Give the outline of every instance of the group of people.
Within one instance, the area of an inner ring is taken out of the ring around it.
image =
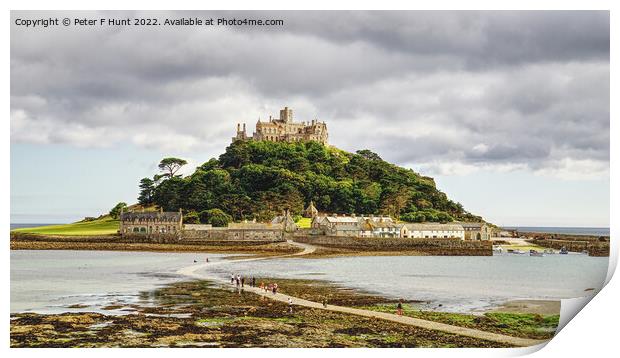
[[[236,285],[237,289],[241,292],[241,289],[245,287],[246,278],[241,275],[237,274],[231,274],[231,282],[229,283]],[[271,283],[265,284],[262,280],[258,288],[266,293],[270,292],[275,295],[278,290],[278,283]],[[252,276],[249,282],[250,287],[256,287],[256,278]],[[289,313],[293,313],[293,303],[290,297],[288,300],[289,309]]]
[[[271,292],[274,294],[276,294],[278,289],[278,284],[276,283],[268,283],[266,286],[265,283],[261,281],[259,288],[262,290],[264,290],[266,292]]]
[[[235,285],[239,288],[245,288],[246,279],[244,276],[237,274],[231,274],[231,279],[230,283]],[[271,292],[276,295],[278,288],[278,283],[271,283],[265,284],[262,280],[258,287],[266,292]],[[256,287],[256,278],[252,276],[249,281],[250,287]]]
[[[238,290],[241,292],[240,289],[245,287],[245,283],[246,279],[244,276],[237,274],[231,274],[231,284],[235,284]],[[265,284],[262,280],[258,288],[265,291],[265,293],[272,292],[273,295],[277,294],[278,288],[278,283],[271,283]],[[402,317],[403,313],[403,302],[401,298],[396,305],[396,314]],[[293,314],[293,303],[292,298],[288,298],[289,313]],[[256,287],[256,278],[252,276],[249,281],[250,287]],[[323,297],[322,302],[323,307],[327,309],[328,302],[326,297]]]
[[[241,288],[245,287],[246,278],[238,274],[231,274],[231,284],[236,284],[237,288]],[[250,288],[251,287],[256,287],[256,279],[255,277],[251,277],[249,281]]]

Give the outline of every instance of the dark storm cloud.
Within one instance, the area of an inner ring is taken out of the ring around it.
[[[11,125],[13,142],[66,143],[79,146],[107,146],[128,143],[149,148],[203,151],[206,157],[219,153],[233,135],[235,122],[247,122],[251,129],[258,116],[276,115],[280,106],[290,105],[300,121],[318,117],[328,122],[331,143],[352,151],[364,146],[380,153],[386,159],[439,172],[462,167],[502,166],[551,172],[565,164],[607,172],[609,157],[609,12],[564,12],[337,12],[136,12],[74,13],[67,16],[106,17],[155,16],[161,19],[183,16],[285,19],[285,27],[244,28],[222,27],[61,28],[27,29],[11,25]],[[11,18],[45,16],[51,13],[11,12]]]
[[[344,43],[365,41],[390,51],[413,53],[430,56],[444,55],[457,57],[464,63],[474,67],[511,64],[536,61],[563,61],[593,59],[609,59],[609,12],[543,11],[478,11],[456,12],[434,11],[358,12],[340,11],[327,13],[318,12],[288,14],[284,11],[281,16],[291,20],[291,31],[314,36],[319,36],[329,41]]]

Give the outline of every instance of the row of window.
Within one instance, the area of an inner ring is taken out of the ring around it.
[[[124,229],[124,233],[154,233],[152,232],[158,233],[162,233],[175,232],[176,230],[175,226],[161,226],[163,227],[156,226],[154,230],[153,231],[153,226],[149,226],[148,228],[145,226],[139,226],[141,227],[125,228]]]

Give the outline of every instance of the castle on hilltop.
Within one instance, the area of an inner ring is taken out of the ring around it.
[[[246,124],[237,124],[237,134],[233,138],[233,142],[237,140],[249,140],[264,141],[283,142],[316,141],[327,146],[328,134],[326,124],[315,119],[309,122],[293,122],[293,110],[286,107],[280,111],[280,115],[278,119],[270,117],[268,121],[261,121],[259,117],[255,131],[250,138],[246,132]]]

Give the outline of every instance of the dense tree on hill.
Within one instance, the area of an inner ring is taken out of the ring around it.
[[[140,182],[139,189],[140,187],[140,192],[138,197],[138,201],[140,205],[147,206],[153,204],[153,198],[155,187],[155,181],[149,178],[143,178]]]
[[[185,177],[175,175],[178,168],[167,171],[165,177],[153,181],[152,201],[166,210],[175,211],[179,209],[201,213],[206,210],[218,209],[235,220],[251,219],[268,220],[288,209],[292,215],[299,215],[311,199],[320,211],[332,213],[352,213],[385,214],[408,221],[482,220],[465,211],[461,204],[449,200],[445,194],[437,190],[433,179],[422,176],[409,169],[402,168],[384,161],[376,154],[368,150],[350,153],[315,142],[299,142],[295,143],[256,141],[238,141],[231,144],[218,159],[214,158],[196,168],[194,173]],[[178,163],[186,163],[183,159],[173,158]]]
[[[126,208],[127,206],[128,205],[124,202],[120,202],[110,210],[109,215],[114,219],[118,219],[120,215],[122,209]]]

